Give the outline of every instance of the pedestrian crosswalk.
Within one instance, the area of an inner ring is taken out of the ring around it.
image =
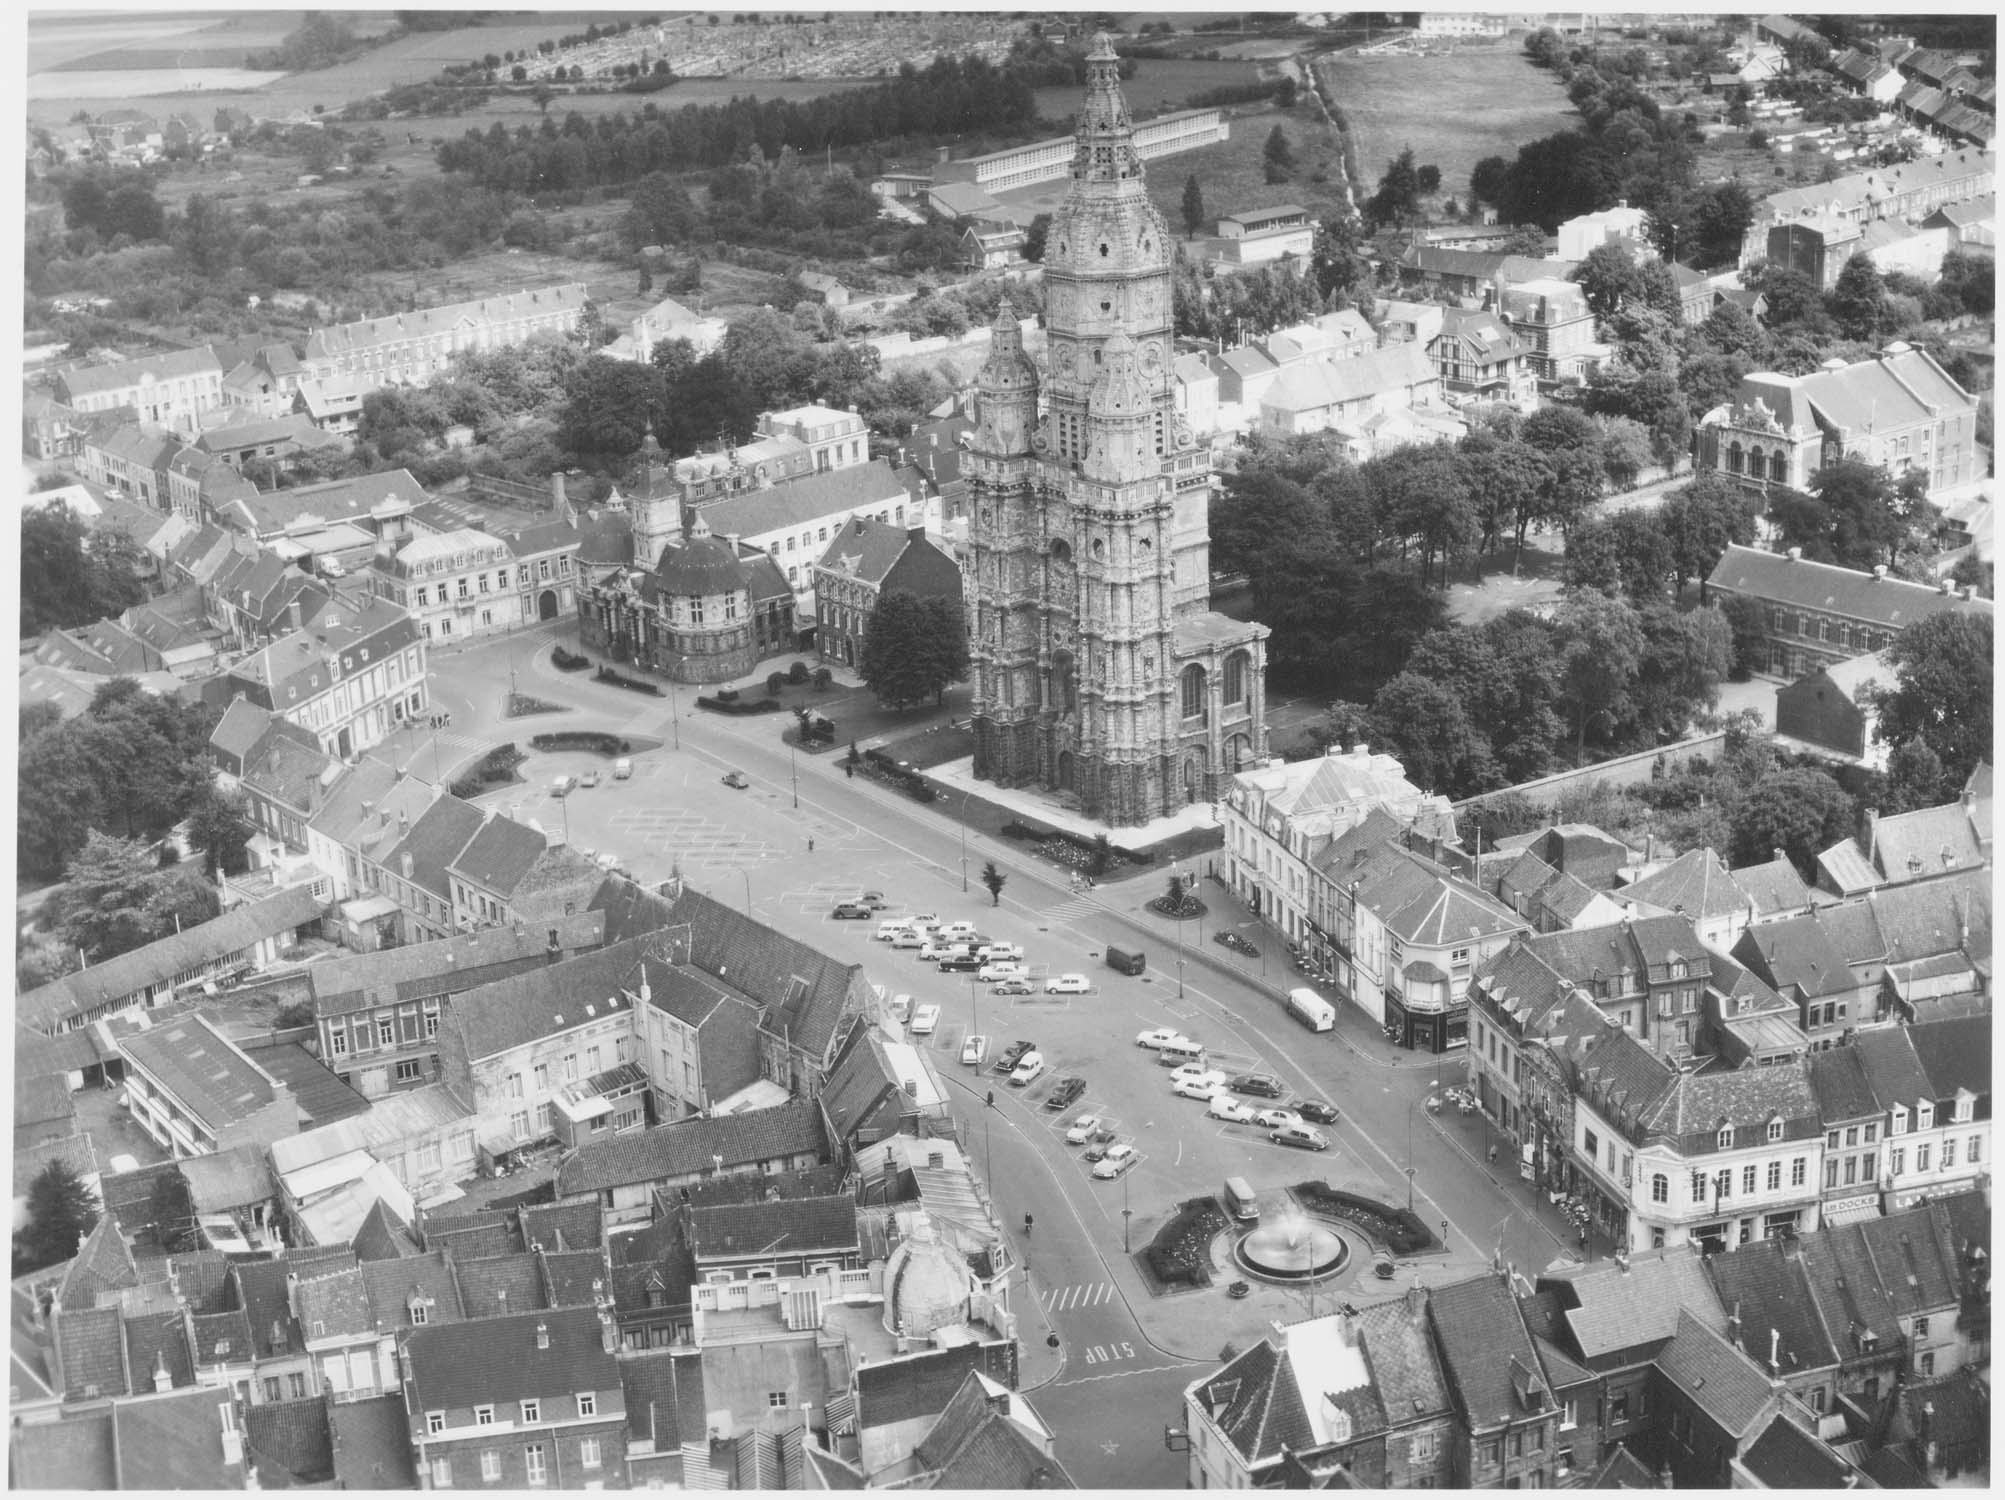
[[[1047,1313],[1070,1311],[1101,1305],[1114,1300],[1115,1290],[1110,1282],[1102,1281],[1097,1283],[1079,1284],[1048,1289],[1040,1293],[1040,1302]]]
[[[1049,919],[1054,925],[1104,913],[1104,908],[1095,900],[1083,894],[1068,898],[1049,909]]]

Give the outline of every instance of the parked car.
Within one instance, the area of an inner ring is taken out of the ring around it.
[[[578,779],[579,788],[595,788],[600,784],[601,776],[599,771],[595,769],[583,772]]]
[[[1028,972],[1023,964],[1012,961],[1000,961],[979,964],[978,977],[982,982],[995,982],[1007,979],[1028,978]]]
[[[1020,977],[1005,979],[995,984],[992,994],[999,996],[1028,995],[1034,993],[1034,986],[1028,978]]]
[[[999,961],[1020,961],[1024,959],[1024,950],[1019,944],[1001,941],[994,941],[983,944],[977,949],[977,955],[992,962]]]
[[[1328,1149],[1328,1139],[1319,1132],[1306,1126],[1286,1126],[1271,1130],[1268,1139],[1277,1144],[1310,1150],[1321,1151]]]
[[[961,1050],[960,1061],[964,1065],[978,1068],[986,1057],[990,1039],[984,1035],[972,1034],[965,1039]]]
[[[1108,1140],[1095,1142],[1088,1150],[1082,1153],[1082,1159],[1089,1163],[1096,1163],[1104,1159],[1117,1142],[1111,1136]]]
[[[967,951],[964,945],[936,939],[922,943],[916,955],[921,962],[937,962],[950,957],[965,955]]]
[[[938,966],[939,971],[955,973],[977,972],[983,967],[980,961],[971,954],[950,954],[939,961]]]
[[[1018,1040],[1011,1043],[998,1060],[997,1070],[1001,1072],[1011,1072],[1022,1058],[1034,1050],[1036,1044],[1029,1040]]]
[[[1086,1084],[1085,1079],[1075,1076],[1069,1076],[1061,1080],[1044,1102],[1046,1110],[1060,1111],[1071,1106],[1085,1092]]]
[[[1211,1117],[1230,1123],[1252,1123],[1256,1117],[1256,1111],[1254,1107],[1226,1092],[1221,1091],[1211,1096],[1208,1112]]]
[[[867,890],[853,898],[856,904],[871,906],[875,910],[883,910],[887,904],[881,891]]]
[[[845,902],[837,904],[832,910],[832,918],[838,920],[868,920],[873,914],[870,908]]]
[[[1201,1076],[1174,1080],[1171,1091],[1180,1097],[1208,1101],[1220,1090],[1224,1088],[1224,1080],[1214,1075],[1207,1074]]]
[[[1339,1113],[1333,1105],[1321,1100],[1297,1099],[1289,1106],[1305,1120],[1321,1124],[1333,1124],[1338,1121]]]
[[[736,789],[747,789],[750,784],[749,779],[740,771],[734,769],[722,777],[723,784]]]
[[[909,921],[904,919],[890,919],[879,923],[874,936],[876,940],[888,942],[901,934],[912,930]]]
[[[1091,985],[1085,974],[1075,973],[1065,973],[1046,980],[1045,989],[1046,994],[1083,994],[1089,992]]]
[[[1209,1068],[1201,1063],[1186,1063],[1175,1068],[1170,1075],[1170,1081],[1173,1086],[1177,1082],[1200,1078],[1209,1080],[1223,1087],[1228,1077],[1221,1071]]]
[[[916,930],[906,929],[892,935],[888,940],[893,950],[922,950],[928,945],[925,936]]]
[[[1271,1107],[1257,1110],[1254,1119],[1255,1123],[1267,1128],[1273,1129],[1302,1124],[1302,1117],[1293,1110],[1280,1107]]]
[[[912,1017],[909,1028],[912,1035],[917,1036],[929,1035],[936,1029],[941,1009],[937,1004],[928,1004],[919,1007]]]
[[[633,773],[633,763],[630,757],[621,757],[615,761],[612,774],[614,780],[623,780],[630,779]]]
[[[972,941],[980,935],[974,923],[967,921],[956,921],[942,928],[942,935],[952,939]]]
[[[1246,1074],[1231,1079],[1231,1087],[1235,1092],[1275,1099],[1284,1098],[1286,1091],[1280,1080],[1272,1075],[1262,1074]]]
[[[1136,1044],[1153,1049],[1159,1049],[1173,1042],[1189,1042],[1188,1038],[1173,1027],[1159,1027],[1137,1033]]]
[[[1009,1082],[1014,1087],[1025,1087],[1039,1077],[1045,1069],[1045,1062],[1040,1053],[1033,1050],[1024,1054],[1010,1073]]]
[[[1089,1143],[1102,1122],[1099,1116],[1088,1113],[1076,1117],[1067,1131],[1065,1138],[1068,1144],[1080,1145]]]
[[[1109,1180],[1117,1178],[1135,1165],[1140,1158],[1134,1146],[1123,1143],[1117,1143],[1109,1148],[1105,1157],[1094,1165],[1092,1174],[1096,1179]]]
[[[902,1025],[912,1016],[915,998],[907,992],[894,995],[890,1005],[892,1017]]]

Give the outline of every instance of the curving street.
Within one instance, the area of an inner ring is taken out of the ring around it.
[[[1017,844],[954,821],[951,797],[927,808],[867,778],[843,776],[837,756],[789,754],[781,715],[729,718],[694,709],[686,688],[672,704],[556,671],[549,658],[554,626],[433,658],[433,695],[451,728],[405,732],[394,752],[447,775],[495,744],[558,728],[606,729],[660,743],[635,753],[633,778],[550,797],[553,775],[609,766],[592,755],[530,755],[519,782],[480,798],[613,858],[645,883],[679,872],[697,887],[864,969],[885,992],[941,1007],[929,1047],[955,1098],[964,1146],[989,1183],[1026,1274],[1012,1298],[1023,1323],[1025,1386],[1063,1395],[1040,1404],[1059,1431],[1059,1454],[1082,1484],[1125,1487],[1180,1484],[1184,1461],[1164,1447],[1163,1428],[1179,1419],[1181,1388],[1220,1354],[1334,1299],[1366,1301],[1412,1284],[1459,1280],[1500,1256],[1525,1271],[1580,1250],[1556,1212],[1517,1180],[1507,1151],[1492,1165],[1481,1119],[1425,1107],[1440,1086],[1461,1081],[1461,1060],[1403,1053],[1341,1003],[1336,1031],[1310,1034],[1279,1006],[1294,974],[1283,945],[1212,881],[1199,882],[1207,916],[1180,925],[1145,908],[1163,890],[1159,871],[1074,892],[1062,871],[1025,857]],[[1224,1285],[1159,1295],[1122,1242],[1138,1253],[1184,1200],[1215,1194],[1236,1173],[1273,1205],[1288,1184],[1311,1180],[1413,1206],[1431,1226],[1447,1225],[1446,1247],[1402,1261],[1392,1282],[1375,1280],[1358,1259],[1318,1288],[1256,1286],[1244,1300],[1229,1299]],[[1171,1026],[1204,1043],[1215,1067],[1276,1074],[1293,1094],[1327,1099],[1342,1113],[1324,1153],[1271,1144],[1260,1127],[1211,1119],[1203,1102],[1175,1097],[1139,1030]],[[1022,945],[1038,993],[1006,997],[873,939],[876,922],[832,920],[834,902],[865,888],[884,891],[891,916],[926,910]],[[1063,1128],[1082,1112],[1102,1116],[1140,1156],[1118,1180],[1095,1179]],[[992,1070],[995,1057],[1014,1039],[1034,1041],[1049,1066],[1029,1088],[1014,1089]],[[561,713],[505,720],[512,669],[516,690],[566,707]],[[1144,949],[1148,971],[1128,978],[1101,962],[1107,942]],[[991,1037],[990,1065],[979,1072],[960,1063],[962,1041],[974,1031]],[[1093,985],[1085,995],[1044,995],[1043,976],[1083,972]],[[1063,1077],[1085,1079],[1082,1097],[1060,1112],[1041,1107]],[[1264,950],[1255,960],[1212,941],[1224,923]],[[989,859],[1007,876],[998,904],[977,878]],[[721,780],[734,769],[750,784],[736,791]]]

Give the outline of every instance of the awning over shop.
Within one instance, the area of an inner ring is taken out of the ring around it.
[[[1850,1201],[1833,1206],[1826,1206],[1821,1214],[1823,1227],[1832,1227],[1883,1217],[1877,1198]]]

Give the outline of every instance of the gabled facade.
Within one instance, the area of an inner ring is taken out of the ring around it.
[[[813,567],[818,653],[825,659],[851,666],[861,662],[865,638],[880,599],[896,590],[920,599],[942,599],[959,607],[964,587],[959,566],[951,555],[929,539],[922,525],[901,529],[858,517],[845,524]]]

